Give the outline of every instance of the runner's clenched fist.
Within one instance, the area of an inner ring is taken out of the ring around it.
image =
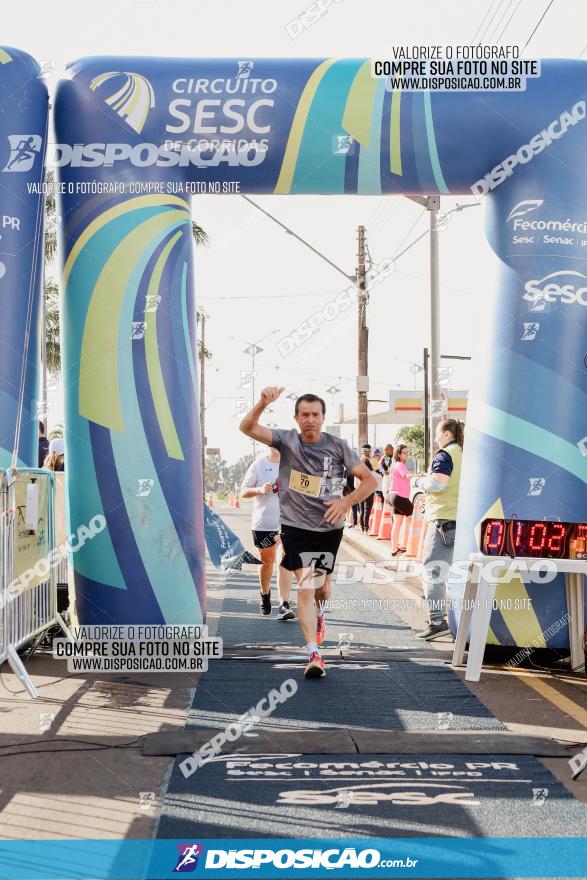
[[[271,403],[275,401],[281,395],[284,390],[284,387],[270,386],[265,388],[261,391],[260,400],[264,407],[266,407]]]

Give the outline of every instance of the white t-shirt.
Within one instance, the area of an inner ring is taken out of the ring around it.
[[[277,492],[253,496],[252,531],[280,531],[280,517],[279,496]],[[267,482],[275,483],[278,478],[279,470],[279,463],[270,462],[266,457],[260,457],[251,463],[242,482],[241,490],[262,486]]]

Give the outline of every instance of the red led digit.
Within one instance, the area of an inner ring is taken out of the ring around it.
[[[529,538],[529,550],[535,552],[543,551],[546,545],[547,537],[547,525],[543,522],[534,522],[531,527]],[[536,541],[536,536],[538,537]]]
[[[493,520],[488,522],[485,532],[485,542],[487,551],[494,550],[498,550],[502,548],[505,527],[503,520]]]
[[[517,554],[523,546],[523,534],[525,523],[517,520],[514,524],[514,550]]]
[[[582,540],[587,540],[587,523],[579,523],[576,527],[576,533],[575,537]]]
[[[561,552],[564,546],[564,541],[568,530],[566,525],[559,523],[552,523],[550,526],[550,534],[547,543],[547,550],[552,552],[559,553]]]

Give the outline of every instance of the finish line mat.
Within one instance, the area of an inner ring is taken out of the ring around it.
[[[568,758],[576,751],[547,738],[525,736],[507,732],[464,732],[452,733],[448,731],[422,732],[367,730],[346,730],[329,728],[317,730],[257,730],[234,741],[226,741],[222,747],[222,754],[242,754],[253,755],[266,753],[311,755],[341,753],[407,754],[416,755],[424,753],[484,755],[501,754],[517,754]],[[216,728],[200,728],[195,730],[159,732],[147,735],[143,742],[142,754],[146,756],[170,756],[195,752],[203,746],[219,732]]]
[[[374,595],[364,583],[336,584],[335,597],[348,605],[327,613],[327,678],[304,681],[298,621],[284,623],[259,616],[257,576],[240,572],[227,581],[217,634],[224,639],[225,659],[210,663],[209,671],[200,677],[185,730],[208,737],[211,730],[221,731],[290,678],[298,689],[267,717],[230,746],[234,753],[218,756],[185,780],[175,760],[156,836],[175,839],[351,837],[478,837],[587,836],[587,809],[577,802],[535,756],[497,750],[479,755],[479,745],[467,752],[467,737],[508,735],[505,728],[473,694],[431,646],[415,639],[413,631],[394,613],[369,604]],[[296,738],[300,730],[325,739],[322,754],[303,755]],[[431,736],[417,744],[423,753],[407,754],[394,744],[394,737]],[[289,752],[278,751],[266,737],[290,731],[296,741]],[[446,733],[457,739],[462,731],[462,747],[449,753],[436,744],[435,736]],[[389,753],[381,752],[369,737],[388,737]],[[262,755],[249,753],[256,739],[268,749]],[[336,646],[342,637],[352,646],[340,656]]]
[[[524,756],[386,755],[336,755],[311,757],[296,755],[245,756],[233,754],[207,764],[186,780],[175,766],[157,836],[185,839],[275,837],[465,837],[554,836],[579,837],[587,835],[587,812],[545,768],[536,758]]]

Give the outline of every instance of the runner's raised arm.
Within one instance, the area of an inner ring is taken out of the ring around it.
[[[268,446],[272,446],[272,430],[259,424],[259,419],[266,408],[280,396],[284,389],[284,387],[269,386],[261,391],[260,399],[242,420],[239,426],[240,430],[246,435],[256,441],[263,443]]]

